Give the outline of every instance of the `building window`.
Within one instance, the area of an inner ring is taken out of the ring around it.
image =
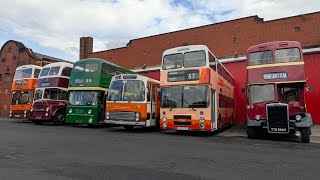
[[[2,60],[0,61],[5,62],[6,60],[6,58],[2,58]]]
[[[8,48],[8,53],[12,52],[11,51],[11,47]]]
[[[13,60],[16,60],[16,56],[13,56]]]
[[[300,30],[300,26],[295,26],[297,27],[294,27],[295,32],[299,32]]]
[[[0,81],[2,81],[2,74],[0,74]]]

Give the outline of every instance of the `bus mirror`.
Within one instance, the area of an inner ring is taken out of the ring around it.
[[[245,93],[245,88],[242,88],[242,93]]]
[[[312,92],[312,87],[310,86],[306,86],[306,91],[308,92]]]

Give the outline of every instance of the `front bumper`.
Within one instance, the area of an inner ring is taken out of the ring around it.
[[[28,120],[30,115],[30,111],[28,110],[29,111],[21,110],[14,110],[9,113],[9,118],[14,119]]]
[[[104,120],[105,123],[109,124],[124,125],[140,126],[146,126],[146,123],[145,122],[137,121],[132,121],[116,120]]]
[[[313,125],[313,121],[311,115],[309,113],[305,113],[305,117],[304,117],[299,121],[293,120],[289,120],[289,127],[290,129],[294,129],[304,127],[312,127]],[[258,120],[260,121],[253,119],[248,119],[247,117],[247,123],[246,121],[247,126],[254,127],[258,127],[267,128],[267,120]]]
[[[34,111],[30,113],[30,118],[29,118],[30,120],[49,121],[51,120],[51,114],[50,112],[39,112]],[[47,113],[47,117],[46,114],[46,113]]]

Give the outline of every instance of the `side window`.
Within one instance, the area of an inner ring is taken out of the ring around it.
[[[64,76],[70,77],[70,73],[71,75],[72,68],[68,67],[65,67],[63,70],[61,75]]]
[[[119,70],[116,70],[116,75],[122,74],[126,74],[125,73]]]
[[[110,66],[107,64],[103,64],[102,69],[102,71],[103,73],[113,75],[113,76],[116,75],[116,69],[115,68]]]
[[[222,94],[219,94],[219,107],[222,108],[224,107],[224,99]]]
[[[150,93],[152,90],[152,86],[150,85],[148,85],[147,99],[147,102],[150,102]]]
[[[155,102],[156,100],[156,92],[157,94],[156,88],[153,84],[152,86],[152,101]]]
[[[38,77],[40,73],[41,69],[35,69],[34,74],[34,78],[38,78]]]
[[[211,67],[215,72],[216,70],[216,66],[217,66],[216,62],[216,58],[209,52],[208,51],[209,57],[209,62]]]

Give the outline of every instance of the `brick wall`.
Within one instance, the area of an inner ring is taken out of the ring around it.
[[[188,29],[175,32],[158,35],[132,40],[128,43],[127,47],[97,52],[90,53],[89,57],[101,58],[127,68],[136,68],[143,67],[143,65],[149,66],[160,65],[161,63],[161,57],[164,50],[182,45],[203,44],[207,45],[212,52],[218,57],[232,56],[236,54],[240,55],[244,54],[249,47],[253,45],[265,42],[279,40],[290,40],[299,41],[304,47],[311,46],[320,45],[320,35],[319,31],[320,17],[320,12],[318,12],[269,21],[264,21],[260,17],[255,16],[224,22],[205,26]]]

